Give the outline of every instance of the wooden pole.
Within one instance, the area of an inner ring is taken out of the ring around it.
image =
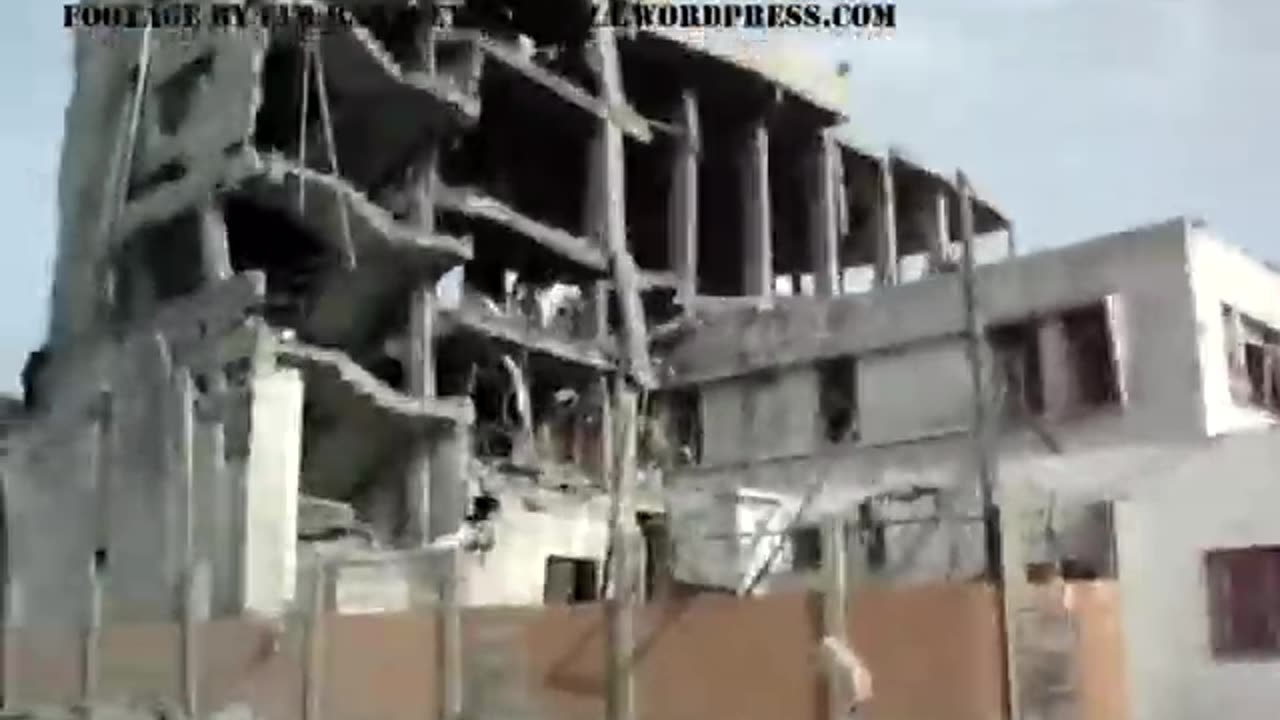
[[[22,596],[20,582],[11,565],[8,569],[8,577],[5,584],[6,598],[5,609],[3,687],[3,709],[8,710],[16,707],[18,699],[19,660],[21,644],[21,638],[17,635],[21,631],[23,610],[22,605]]]
[[[647,323],[640,293],[640,275],[629,250],[627,235],[625,178],[625,147],[622,129],[613,121],[612,113],[600,121],[592,154],[592,183],[597,189],[593,196],[595,207],[590,209],[594,231],[603,235],[604,245],[610,259],[614,285],[621,317],[623,357],[626,373],[642,387],[652,387],[656,382],[649,357]],[[625,104],[620,65],[613,28],[600,26],[594,32],[594,49],[600,72],[601,98],[611,110]]]
[[[844,518],[836,516],[824,522],[822,530],[823,606],[823,635],[849,644],[847,621],[847,546],[845,538],[846,523]],[[827,688],[827,717],[831,720],[845,720],[852,701],[847,676],[832,665],[828,667]]]
[[[86,620],[82,635],[81,690],[81,704],[91,716],[93,703],[98,694],[100,671],[99,664],[101,627],[102,619],[102,604],[101,569],[96,555],[89,558],[88,569],[89,593]]]
[[[201,633],[201,623],[209,618],[209,567],[203,563],[195,563],[184,570],[183,595],[184,599],[180,641],[182,650],[183,708],[187,718],[195,718],[199,716],[200,704],[199,685],[201,669],[200,660],[202,656]]]
[[[326,670],[325,657],[326,652],[324,630],[329,580],[328,566],[324,559],[316,556],[307,617],[306,650],[303,684],[303,720],[321,720],[324,675]]]
[[[635,577],[631,562],[631,495],[636,475],[636,449],[637,393],[623,377],[615,379],[614,395],[616,408],[617,454],[612,464],[609,523],[609,544],[612,567],[613,591],[605,601],[607,668],[606,719],[611,720],[633,720],[635,716],[634,684],[631,665],[631,655],[634,649],[633,600]]]
[[[460,594],[463,568],[461,549],[456,548],[441,557],[438,589],[440,638],[438,686],[440,690],[440,719],[457,720],[462,717],[464,709]],[[434,442],[431,461],[432,478],[428,538],[431,543],[462,530],[467,489],[466,476],[471,444],[469,427],[455,426],[442,433]]]
[[[1014,625],[1015,614],[1011,610],[1008,580],[1025,572],[1022,568],[1014,568],[1012,575],[1008,572],[1001,521],[1002,512],[996,498],[997,472],[997,447],[991,419],[988,351],[977,293],[976,262],[974,255],[974,219],[972,191],[964,172],[957,172],[956,185],[959,198],[960,227],[963,250],[962,282],[967,344],[973,395],[973,420],[971,432],[981,497],[988,577],[999,593],[1001,601],[1000,624],[1005,648],[1007,703],[1010,720],[1021,719]]]

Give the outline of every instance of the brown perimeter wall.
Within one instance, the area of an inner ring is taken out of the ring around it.
[[[636,692],[640,720],[803,720],[823,718],[824,692],[816,653],[819,603],[804,593],[745,598],[706,596],[645,607],[637,617]],[[1002,717],[1002,652],[997,627],[997,597],[991,588],[975,583],[863,591],[850,600],[851,641],[873,673],[875,696],[868,715],[876,720],[996,720]],[[469,691],[476,703],[493,705],[502,696],[514,697],[522,717],[552,720],[597,720],[603,716],[603,614],[599,604],[568,607],[470,609],[463,616]],[[318,675],[321,720],[421,720],[432,715],[437,657],[435,620],[428,613],[329,617],[321,624],[323,669]],[[199,630],[201,707],[210,710],[245,701],[270,720],[298,720],[302,714],[306,619],[298,618],[278,627],[242,620],[206,622]],[[111,700],[177,700],[181,681],[179,631],[175,624],[109,626],[102,631],[100,695]],[[1117,599],[1114,585],[1082,582],[1074,588],[1084,720],[1126,720]],[[16,704],[76,701],[83,643],[74,632],[27,628],[14,636]],[[483,655],[492,667],[478,670]]]

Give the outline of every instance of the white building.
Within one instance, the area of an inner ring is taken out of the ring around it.
[[[1231,718],[1270,718],[1280,700],[1280,549],[1280,525],[1269,497],[1280,494],[1280,432],[1252,432],[1275,425],[1280,404],[1280,273],[1226,245],[1199,223],[1179,219],[982,266],[977,271],[979,305],[990,330],[1001,416],[998,473],[1004,487],[1034,488],[1016,526],[1026,532],[1027,563],[1071,560],[1071,572],[1120,578],[1134,720],[1205,717],[1213,708],[1231,708]],[[737,486],[775,493],[783,504],[802,507],[801,525],[883,491],[892,496],[861,506],[853,573],[863,581],[905,582],[974,577],[985,567],[970,427],[973,407],[959,274],[941,274],[867,293],[830,299],[779,298],[771,309],[748,309],[714,318],[672,353],[677,382],[698,399],[700,462],[668,480],[672,488],[722,497]],[[758,558],[749,556],[734,570],[740,578]],[[1223,560],[1206,552],[1246,551]],[[1119,500],[1115,513],[1097,501]],[[797,532],[796,548],[810,542]]]

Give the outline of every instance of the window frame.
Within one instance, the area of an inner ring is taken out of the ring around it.
[[[1205,581],[1209,630],[1209,647],[1213,659],[1219,662],[1266,661],[1280,660],[1280,545],[1256,545],[1243,547],[1210,549],[1204,553]]]

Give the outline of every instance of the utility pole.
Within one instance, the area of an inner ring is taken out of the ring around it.
[[[989,350],[985,337],[985,329],[978,305],[974,243],[975,233],[972,190],[964,173],[957,170],[956,187],[959,198],[960,227],[963,249],[962,282],[967,345],[973,394],[973,418],[971,433],[981,497],[986,555],[986,576],[996,590],[1000,600],[1000,626],[1004,646],[1008,717],[1012,720],[1021,720],[1021,709],[1016,647],[1017,603],[1008,590],[1010,582],[1018,583],[1024,571],[1016,553],[1006,553],[1006,545],[1016,547],[1019,537],[1003,537],[1001,504],[997,500],[998,475],[996,437],[992,420]]]

